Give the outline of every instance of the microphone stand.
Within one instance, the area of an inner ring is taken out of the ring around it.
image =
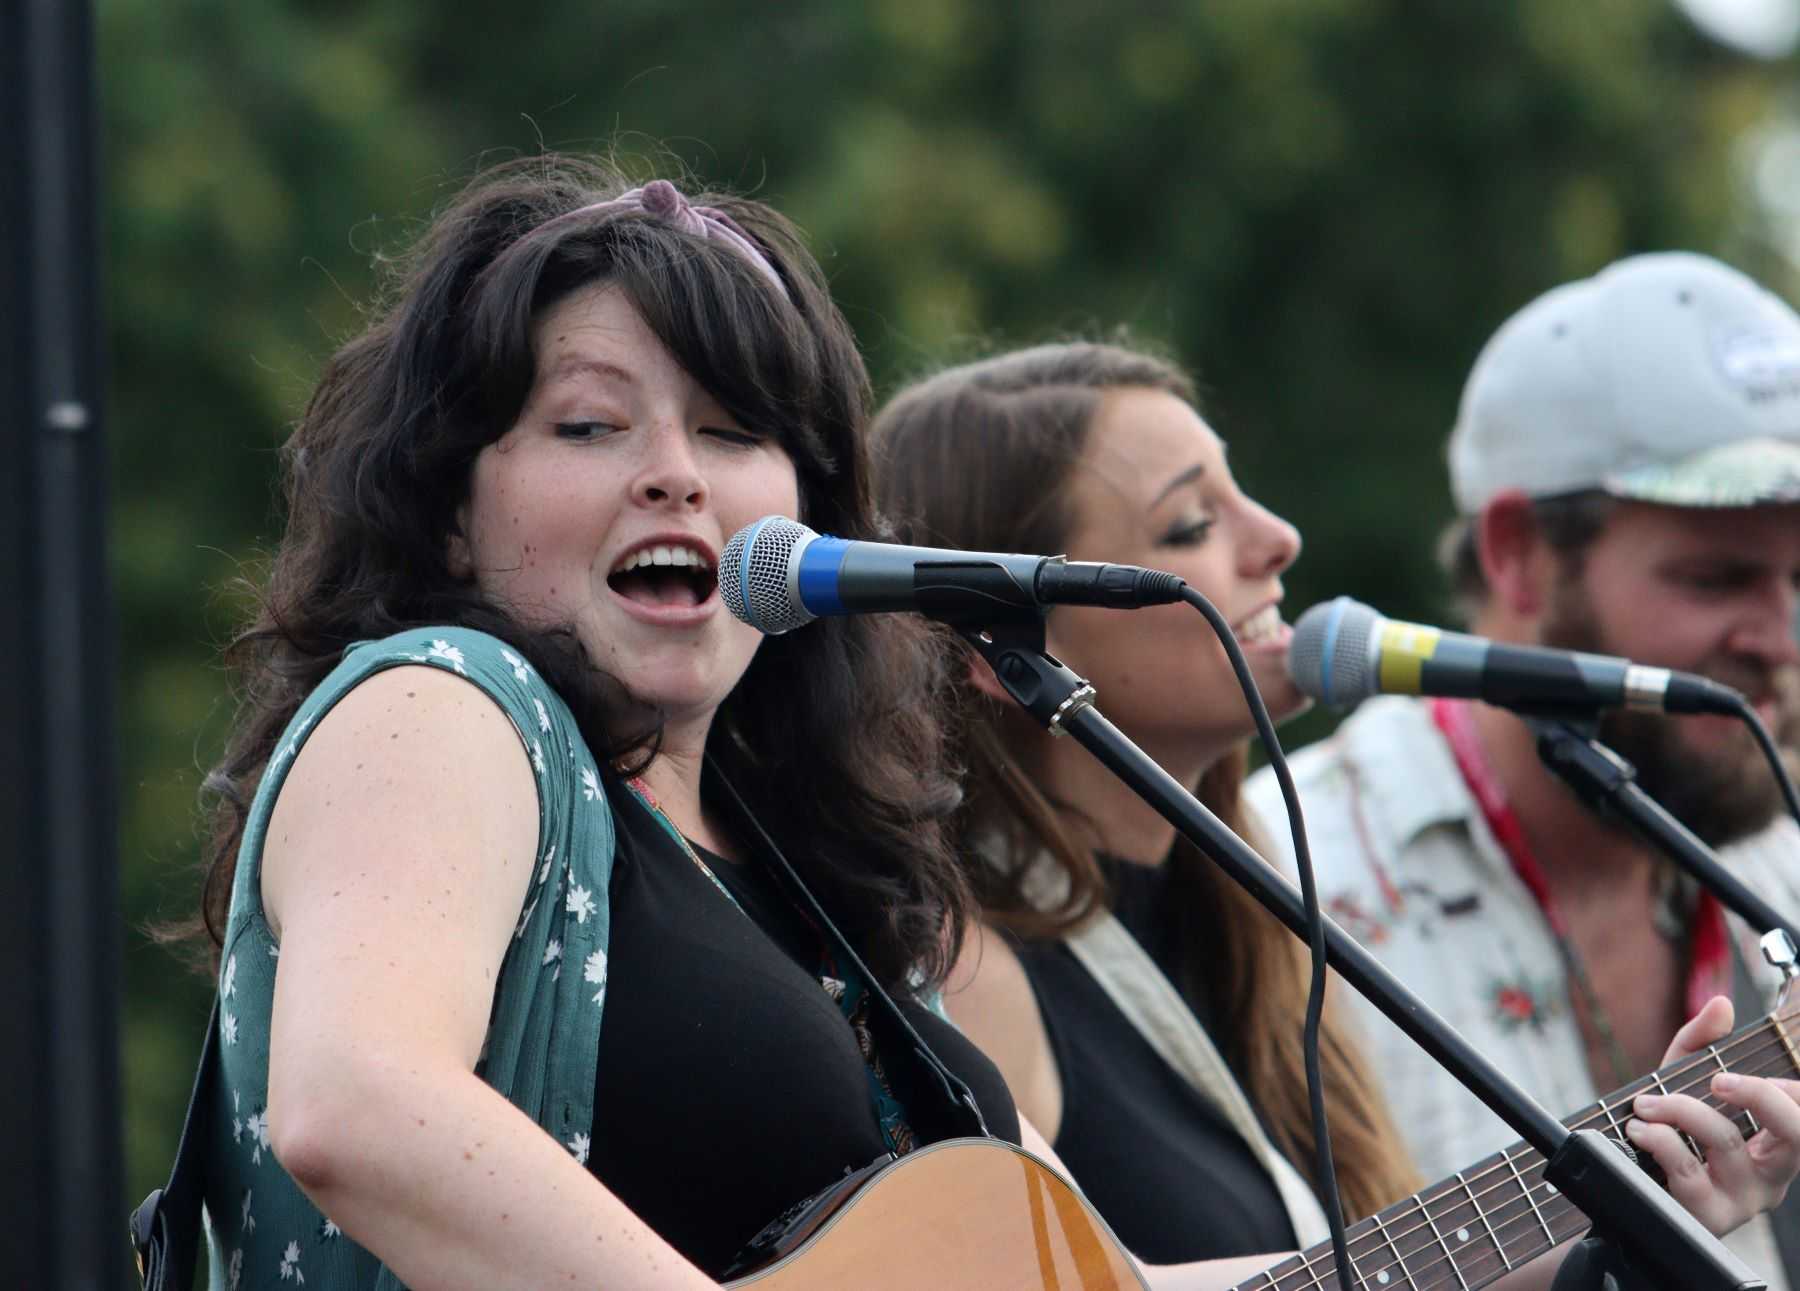
[[[1536,749],[1544,765],[1572,788],[1579,798],[1602,815],[1623,819],[1638,835],[1667,856],[1762,935],[1780,930],[1793,944],[1800,945],[1800,932],[1726,868],[1715,853],[1637,784],[1634,766],[1594,737],[1593,721],[1568,718],[1520,715],[1536,738]]]
[[[1325,919],[1327,959],[1341,975],[1547,1159],[1546,1179],[1583,1210],[1657,1286],[1679,1287],[1687,1291],[1766,1291],[1766,1286],[1608,1139],[1593,1130],[1570,1131],[1515,1085],[1334,922]],[[972,615],[950,622],[988,662],[1011,696],[1055,736],[1071,735],[1304,941],[1308,925],[1297,889],[1114,726],[1094,707],[1095,689],[1046,652],[1042,609],[1014,614],[994,626],[976,627]]]

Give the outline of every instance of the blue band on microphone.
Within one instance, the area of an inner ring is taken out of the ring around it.
[[[1339,598],[1331,604],[1324,637],[1321,673],[1321,697],[1327,705],[1336,705],[1332,681],[1335,645],[1346,607],[1345,598]]]
[[[845,613],[839,594],[838,577],[849,541],[826,535],[814,539],[801,553],[797,588],[802,606],[815,617]]]

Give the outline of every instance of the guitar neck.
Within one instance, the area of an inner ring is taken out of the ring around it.
[[[1450,1286],[1475,1291],[1586,1229],[1590,1221],[1544,1179],[1545,1159],[1522,1141],[1350,1227],[1345,1234],[1349,1256],[1366,1291],[1412,1291]],[[1719,1103],[1709,1092],[1710,1077],[1721,1072],[1792,1077],[1800,1074],[1800,1057],[1786,1027],[1800,1010],[1772,1016],[1610,1094],[1563,1123],[1571,1129],[1595,1129],[1621,1142],[1632,1099],[1643,1091],[1690,1094],[1727,1114],[1747,1137],[1759,1129],[1751,1114]],[[1342,1291],[1329,1242],[1321,1243],[1241,1283],[1234,1291]]]

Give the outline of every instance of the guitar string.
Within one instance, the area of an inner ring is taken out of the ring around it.
[[[1545,1185],[1541,1182],[1525,1184],[1526,1177],[1543,1169],[1541,1156],[1538,1163],[1518,1172],[1520,1188],[1494,1209],[1491,1215],[1472,1202],[1497,1190],[1498,1186],[1476,1194],[1466,1187],[1461,1190],[1471,1195],[1457,1198],[1442,1212],[1446,1216],[1465,1206],[1470,1206],[1489,1233],[1493,1252],[1481,1253],[1480,1246],[1468,1248],[1473,1258],[1499,1260],[1503,1272],[1508,1261],[1501,1254],[1511,1255],[1510,1244],[1517,1240],[1521,1248],[1519,1264],[1532,1259],[1572,1236],[1588,1221],[1575,1206],[1558,1192],[1551,1200],[1540,1204],[1531,1202],[1530,1193]],[[1418,1194],[1411,1198],[1413,1209],[1409,1214],[1426,1214],[1427,1222],[1399,1232],[1389,1232],[1379,1225],[1363,1234],[1371,1239],[1371,1253],[1385,1246],[1393,1249],[1396,1259],[1373,1270],[1364,1270],[1356,1252],[1350,1255],[1366,1284],[1372,1274],[1379,1284],[1380,1276],[1398,1267],[1403,1278],[1420,1291],[1439,1285],[1448,1286],[1451,1280],[1463,1281],[1459,1261],[1434,1230],[1434,1239],[1445,1252],[1443,1256],[1431,1255],[1415,1273],[1408,1269],[1406,1255],[1397,1245],[1398,1239],[1411,1237],[1429,1226],[1431,1215],[1428,1207],[1451,1198],[1459,1189],[1454,1184],[1430,1199]],[[1305,1275],[1294,1289],[1323,1287],[1328,1283],[1316,1270],[1326,1267],[1328,1252],[1322,1252],[1318,1260],[1301,1254],[1302,1265],[1276,1276],[1274,1268],[1255,1275],[1250,1284],[1241,1284],[1250,1291],[1257,1278],[1268,1279],[1271,1286],[1264,1291],[1282,1291],[1291,1279]],[[1552,1222],[1567,1218],[1571,1214],[1581,1216],[1575,1227],[1549,1244],[1537,1236],[1541,1228],[1550,1228]],[[1794,1071],[1794,1060],[1783,1051],[1779,1063],[1746,1074],[1763,1075],[1783,1070]],[[1438,1271],[1450,1265],[1453,1279],[1428,1284],[1419,1282],[1420,1276]],[[1501,1238],[1500,1231],[1523,1223],[1531,1235],[1525,1239]],[[1505,1214],[1507,1208],[1523,1204],[1527,1209],[1494,1222],[1495,1217]],[[1411,1253],[1416,1257],[1433,1248],[1428,1244],[1422,1244]],[[1764,1057],[1780,1045],[1763,1047],[1755,1056]],[[1684,1094],[1704,1081],[1669,1091]],[[1598,1119],[1603,1113],[1596,1108],[1586,1119]],[[1335,1279],[1336,1267],[1328,1267],[1325,1273]],[[1525,1155],[1537,1156],[1534,1150],[1526,1148]],[[1670,1077],[1677,1077],[1680,1073],[1671,1070]],[[1525,1245],[1532,1245],[1534,1249],[1524,1250]],[[1734,1067],[1737,1072],[1743,1073],[1742,1067]],[[1548,1208],[1551,1212],[1547,1217],[1544,1212]],[[1459,1231],[1468,1225],[1459,1225]]]
[[[1459,1184],[1452,1184],[1434,1196],[1426,1197],[1422,1191],[1407,1200],[1413,1203],[1412,1210],[1395,1217],[1396,1221],[1422,1214],[1429,1215],[1428,1207],[1449,1199],[1459,1193],[1447,1209],[1450,1211],[1479,1202],[1480,1198],[1489,1196],[1499,1188],[1508,1186],[1510,1180],[1474,1193],[1473,1186],[1496,1174],[1512,1174],[1518,1170],[1518,1162],[1523,1157],[1515,1157],[1510,1151],[1502,1155],[1501,1162],[1465,1179]],[[1711,1074],[1716,1074],[1707,1060],[1713,1056],[1708,1052],[1705,1058],[1697,1057],[1685,1066],[1675,1066],[1667,1071],[1664,1087],[1670,1093],[1687,1093],[1709,1083]],[[1762,1044],[1750,1054],[1733,1054],[1732,1070],[1740,1070],[1745,1062],[1776,1054],[1784,1060],[1770,1070],[1793,1067],[1793,1060],[1786,1055],[1784,1047],[1778,1039],[1774,1045]],[[1416,1224],[1411,1228],[1383,1235],[1378,1229],[1367,1230],[1352,1242],[1367,1236],[1375,1249],[1387,1244],[1390,1238],[1410,1237],[1428,1225]],[[1589,1123],[1604,1119],[1611,1124],[1616,1124],[1616,1118],[1610,1112],[1625,1104],[1621,1102],[1608,1109],[1603,1103],[1597,1104],[1574,1123],[1574,1128],[1585,1128]],[[1763,1038],[1759,1033],[1773,1029],[1766,1026],[1747,1030],[1743,1036],[1718,1047],[1720,1059],[1748,1043]],[[1671,1088],[1667,1081],[1678,1080],[1702,1066],[1707,1066],[1706,1079]],[[1301,1272],[1324,1260],[1326,1254],[1322,1252],[1317,1260],[1306,1258],[1303,1267],[1291,1270],[1289,1275]],[[1734,1109],[1731,1118],[1735,1124],[1738,1118],[1744,1114],[1741,1109]],[[1522,1155],[1541,1158],[1534,1150],[1527,1147]],[[1716,1110],[1727,1110],[1728,1105],[1709,1103]],[[1655,1082],[1653,1077],[1645,1077],[1645,1089]],[[1479,1218],[1482,1213],[1478,1204],[1473,1204]],[[1768,1074],[1763,1069],[1748,1074]],[[1657,1072],[1655,1076],[1665,1076],[1665,1072]],[[1357,1226],[1363,1227],[1367,1220]],[[1536,1165],[1526,1169],[1537,1169]]]
[[[1541,1219],[1542,1205],[1532,1205],[1528,1193],[1544,1185],[1530,1183],[1522,1193],[1507,1198],[1490,1213],[1482,1210],[1479,1200],[1508,1185],[1504,1182],[1475,1192],[1473,1186],[1496,1174],[1518,1174],[1521,1178],[1512,1182],[1515,1188],[1526,1174],[1542,1168],[1541,1155],[1526,1147],[1524,1155],[1539,1157],[1539,1164],[1520,1169],[1511,1151],[1502,1154],[1502,1161],[1428,1198],[1422,1192],[1411,1197],[1412,1210],[1394,1218],[1399,1220],[1418,1215],[1426,1216],[1426,1222],[1398,1232],[1385,1231],[1383,1226],[1366,1227],[1370,1220],[1358,1225],[1366,1230],[1351,1241],[1352,1247],[1366,1238],[1372,1255],[1386,1245],[1395,1249],[1397,1259],[1373,1271],[1378,1275],[1399,1266],[1403,1276],[1408,1276],[1403,1257],[1395,1243],[1428,1228],[1433,1217],[1429,1207],[1450,1200],[1445,1215],[1467,1206],[1473,1210],[1476,1220],[1489,1231],[1496,1258],[1505,1245],[1496,1232],[1495,1220],[1508,1206],[1526,1202],[1532,1213],[1499,1219],[1498,1226],[1503,1228],[1523,1222],[1536,1234],[1538,1228],[1532,1221]],[[1773,1015],[1769,1020],[1695,1054],[1685,1061],[1641,1079],[1632,1095],[1655,1087],[1660,1077],[1663,1090],[1670,1094],[1687,1093],[1710,1084],[1711,1076],[1719,1073],[1715,1062],[1730,1057],[1729,1069],[1741,1073],[1744,1062],[1774,1055],[1781,1059],[1772,1067],[1747,1074],[1760,1075],[1795,1067],[1795,1062],[1775,1027],[1777,1020],[1791,1020],[1800,1014],[1800,1007],[1784,1015]],[[1281,1288],[1293,1277],[1311,1274],[1296,1287],[1323,1287],[1324,1283],[1314,1270],[1328,1262],[1330,1252],[1322,1251],[1317,1259],[1301,1253],[1301,1264],[1280,1274],[1274,1285]],[[1622,1101],[1608,1108],[1603,1099],[1574,1123],[1573,1128],[1586,1128],[1589,1123],[1602,1120],[1616,1125],[1614,1111],[1627,1104]],[[1716,1110],[1727,1112],[1734,1125],[1747,1111],[1716,1103],[1703,1095],[1700,1099]],[[1440,1265],[1456,1263],[1454,1256],[1433,1258],[1420,1272],[1430,1272]],[[1671,1087],[1670,1082],[1675,1082],[1703,1067],[1703,1079]],[[1573,1211],[1575,1207],[1558,1193],[1556,1199],[1562,1211]],[[1735,1052],[1751,1044],[1758,1046],[1746,1055]],[[1253,1278],[1275,1277],[1274,1268]],[[1359,1252],[1351,1250],[1351,1258],[1360,1268]],[[1551,1248],[1546,1245],[1524,1259]],[[1764,1043],[1771,1034],[1775,1036],[1774,1043]]]
[[[1447,1217],[1465,1206],[1473,1209],[1477,1221],[1488,1230],[1493,1251],[1479,1254],[1481,1246],[1467,1248],[1474,1258],[1499,1260],[1503,1271],[1509,1257],[1514,1254],[1513,1243],[1518,1243],[1521,1264],[1560,1243],[1589,1221],[1582,1215],[1575,1228],[1546,1244],[1538,1235],[1540,1230],[1571,1215],[1581,1215],[1578,1209],[1559,1193],[1544,1203],[1533,1203],[1529,1195],[1544,1185],[1542,1181],[1527,1183],[1528,1177],[1542,1170],[1542,1160],[1517,1172],[1519,1176],[1507,1198],[1490,1212],[1484,1212],[1475,1201],[1500,1189],[1498,1185],[1477,1194],[1467,1187],[1450,1186],[1429,1199],[1420,1194],[1412,1198],[1412,1210],[1397,1220],[1417,1214],[1427,1215],[1427,1222],[1401,1231],[1389,1231],[1378,1225],[1360,1235],[1352,1244],[1367,1236],[1370,1250],[1359,1254],[1368,1255],[1389,1247],[1397,1258],[1372,1270],[1364,1270],[1357,1251],[1350,1254],[1366,1282],[1398,1267],[1403,1278],[1420,1291],[1431,1285],[1449,1285],[1448,1280],[1433,1284],[1420,1283],[1419,1277],[1451,1265],[1453,1279],[1461,1277],[1459,1261],[1434,1230],[1433,1238],[1446,1255],[1432,1255],[1413,1272],[1407,1268],[1407,1253],[1400,1250],[1397,1242],[1427,1229],[1433,1216],[1430,1207],[1449,1200],[1451,1204],[1440,1209],[1439,1217]],[[1335,1267],[1327,1267],[1326,1251],[1317,1259],[1301,1255],[1302,1264],[1276,1276],[1274,1268],[1258,1274],[1256,1278],[1269,1278],[1272,1288],[1286,1288],[1293,1278],[1302,1277],[1294,1289],[1324,1287],[1327,1281],[1316,1270],[1326,1268],[1326,1273],[1335,1276]],[[1768,1068],[1746,1073],[1756,1075],[1794,1069],[1793,1061],[1784,1054],[1782,1061]],[[1501,1236],[1503,1230],[1524,1224],[1530,1236],[1522,1239]],[[1417,1259],[1434,1248],[1428,1243],[1416,1247],[1411,1254]],[[1509,1212],[1509,1207],[1525,1206],[1514,1215]],[[1601,1114],[1597,1109],[1587,1119],[1598,1119]],[[1687,1092],[1694,1084],[1670,1092]],[[1537,1156],[1536,1151],[1527,1148],[1524,1155]],[[1766,1048],[1756,1056],[1765,1056],[1770,1051]],[[1512,1158],[1515,1170],[1519,1158]],[[1459,1223],[1458,1230],[1469,1227]]]

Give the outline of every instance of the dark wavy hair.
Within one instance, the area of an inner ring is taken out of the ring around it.
[[[879,414],[874,427],[879,499],[909,544],[1054,554],[1066,550],[1077,519],[1071,494],[1092,426],[1107,393],[1133,389],[1161,391],[1194,404],[1194,382],[1174,363],[1125,342],[1073,342],[1038,346],[947,369],[901,390]],[[1218,1020],[1220,1048],[1265,1117],[1272,1140],[1308,1179],[1313,1175],[1313,1135],[1297,1020],[1304,1010],[1308,983],[1302,944],[1186,840],[1177,837],[1167,858],[1170,900],[1156,913],[1174,950],[1173,983],[1201,1015]],[[966,801],[954,822],[985,920],[1021,938],[1055,938],[1111,907],[1111,892],[1091,847],[1098,826],[1038,789],[1025,769],[1048,735],[1015,709],[986,697],[969,679],[967,647],[947,635],[946,710],[960,715],[952,740],[966,772]],[[1356,1214],[1370,1213],[1411,1191],[1416,1178],[1371,1074],[1336,1009],[1328,1007],[1322,1033],[1322,1066],[1344,1204]],[[1240,793],[1248,765],[1242,745],[1206,770],[1194,791],[1227,826],[1255,841],[1259,829]],[[1028,877],[1046,861],[1067,881],[1061,901],[1047,909],[1030,898]]]
[[[225,649],[241,702],[225,757],[206,779],[213,829],[199,918],[215,969],[249,804],[281,731],[351,642],[444,622],[489,632],[522,653],[569,703],[596,754],[620,772],[653,759],[659,720],[590,663],[569,626],[534,631],[483,596],[470,575],[453,572],[447,553],[478,453],[513,425],[537,377],[533,322],[573,291],[606,282],[623,293],[676,361],[747,428],[777,437],[795,461],[804,520],[846,537],[887,538],[872,509],[866,441],[870,385],[853,337],[795,227],[764,204],[715,193],[693,199],[726,211],[759,246],[786,288],[778,291],[741,253],[642,212],[612,210],[545,223],[623,193],[631,184],[607,164],[561,156],[533,156],[484,171],[432,222],[408,257],[393,264],[385,298],[369,326],[331,358],[282,457],[287,524],[252,621]],[[939,685],[938,658],[922,625],[887,616],[834,618],[765,642],[715,718],[708,747],[709,798],[722,774],[738,790],[885,984],[941,980],[961,932],[969,897],[944,828],[960,794],[943,769],[943,735],[925,698]]]

